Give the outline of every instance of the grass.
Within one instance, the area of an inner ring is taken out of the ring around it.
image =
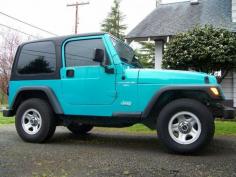
[[[216,121],[215,122],[215,134],[218,135],[231,135],[236,136],[236,122],[234,121],[226,121],[218,120]],[[125,131],[132,132],[147,133],[151,133],[155,131],[149,129],[143,125],[141,124],[137,124],[131,127],[126,128],[122,129]]]
[[[234,121],[216,121],[216,125],[215,123],[216,129],[216,135],[235,135],[236,137],[236,122]]]
[[[13,117],[9,118],[4,117],[3,118],[2,113],[0,113],[0,125],[8,124],[12,124],[16,121],[15,120]]]
[[[215,121],[215,135],[216,135],[223,136],[221,135],[230,136],[236,136],[236,121],[228,121],[219,120]],[[119,131],[135,133],[139,133],[146,134],[155,133],[155,130],[151,130],[145,126],[141,124],[137,124],[130,127],[120,129],[118,128],[111,128],[107,130],[115,131]]]
[[[215,122],[216,128],[215,134],[218,135],[227,135],[232,136],[230,135],[236,136],[236,121],[224,121],[218,120]],[[148,128],[141,124],[136,124],[136,125],[129,127],[120,129],[112,128],[109,130],[126,131],[124,132],[139,133],[155,133],[155,131]],[[14,118],[4,118],[2,115],[2,113],[0,113],[0,125],[9,124],[13,124],[14,122]]]

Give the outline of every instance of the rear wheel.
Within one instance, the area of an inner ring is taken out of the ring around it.
[[[49,104],[44,100],[36,98],[32,98],[25,101],[21,104],[17,110],[15,124],[17,132],[21,138],[25,141],[29,142],[38,143],[44,142],[52,137],[55,131],[56,125],[54,115],[51,109]]]
[[[172,102],[165,106],[162,111],[161,111],[157,121],[157,129],[159,138],[164,145],[166,147],[170,150],[179,153],[192,153],[200,150],[212,140],[214,133],[214,120],[212,114],[206,106],[199,102],[195,100],[189,99],[180,99]]]
[[[67,127],[73,134],[78,135],[85,134],[92,130],[93,126],[91,125],[83,124],[75,122],[72,123],[68,126]]]

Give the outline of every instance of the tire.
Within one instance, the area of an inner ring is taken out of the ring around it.
[[[93,126],[92,125],[82,124],[75,122],[72,123],[68,126],[67,127],[69,130],[70,131],[74,134],[77,135],[82,135],[87,133],[92,130]]]
[[[213,115],[206,106],[199,102],[195,100],[189,99],[179,99],[173,101],[165,106],[161,111],[157,120],[157,130],[159,138],[162,144],[169,150],[176,153],[186,154],[193,153],[197,152],[203,149],[213,139],[215,128]]]
[[[47,101],[40,99],[36,98],[32,98],[25,101],[21,104],[17,110],[16,115],[16,119],[15,123],[16,129],[18,134],[24,141],[34,143],[40,143],[44,142],[52,137],[54,133],[56,128],[56,124],[53,112],[50,106]]]

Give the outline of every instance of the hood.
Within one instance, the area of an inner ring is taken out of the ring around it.
[[[207,76],[209,79],[209,84],[217,84],[217,80],[216,80],[215,76],[209,75],[205,73],[193,72],[187,71],[167,70],[166,70],[146,69],[140,69],[139,72],[139,76],[138,83],[145,84],[159,84],[163,85],[168,84],[206,84],[205,80]]]

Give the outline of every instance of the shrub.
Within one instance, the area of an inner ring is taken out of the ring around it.
[[[185,33],[181,33],[177,35],[167,44],[164,55],[162,64],[163,68],[183,70],[188,70],[190,69],[211,74],[221,71],[221,79],[227,74],[229,70],[236,66],[236,34],[235,34],[224,29],[216,28],[212,26],[207,25],[203,27],[197,27]]]

